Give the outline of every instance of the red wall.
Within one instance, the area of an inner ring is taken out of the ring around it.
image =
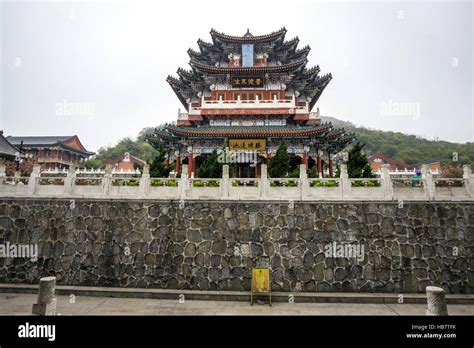
[[[268,90],[256,89],[254,90],[248,90],[214,91],[211,92],[211,100],[218,100],[218,95],[224,95],[224,100],[235,100],[235,95],[244,93],[249,94],[249,93],[258,94],[262,96],[262,100],[272,100],[272,93],[278,93],[278,99],[285,99],[285,91],[279,90]]]

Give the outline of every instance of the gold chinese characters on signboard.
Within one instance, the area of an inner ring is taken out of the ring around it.
[[[248,150],[265,151],[266,147],[266,139],[229,139],[229,149],[234,151],[241,150]]]
[[[232,87],[235,88],[262,88],[264,85],[264,80],[263,76],[232,76],[231,81]]]

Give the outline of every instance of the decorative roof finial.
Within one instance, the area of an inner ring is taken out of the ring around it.
[[[250,32],[248,27],[246,34],[245,33],[244,37],[253,37],[253,36]]]

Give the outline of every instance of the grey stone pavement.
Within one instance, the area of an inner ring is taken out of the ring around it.
[[[57,310],[60,315],[425,315],[426,305],[422,304],[388,304],[346,303],[291,303],[275,302],[272,307],[256,304],[252,306],[247,302],[219,301],[202,301],[190,300],[180,303],[176,300],[102,297],[82,296],[75,296],[75,302],[71,303],[69,296],[58,295],[57,300]],[[32,304],[36,301],[37,295],[33,294],[5,293],[0,293],[0,315],[31,315]],[[449,315],[474,315],[474,305],[448,305]]]

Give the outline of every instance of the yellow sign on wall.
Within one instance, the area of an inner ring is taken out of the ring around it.
[[[232,76],[231,82],[233,88],[260,88],[264,87],[264,77],[263,75],[261,76]]]
[[[234,151],[241,150],[248,150],[265,151],[266,147],[266,139],[229,139],[229,149]]]
[[[252,292],[270,292],[270,284],[269,269],[267,268],[253,268],[252,271]]]

